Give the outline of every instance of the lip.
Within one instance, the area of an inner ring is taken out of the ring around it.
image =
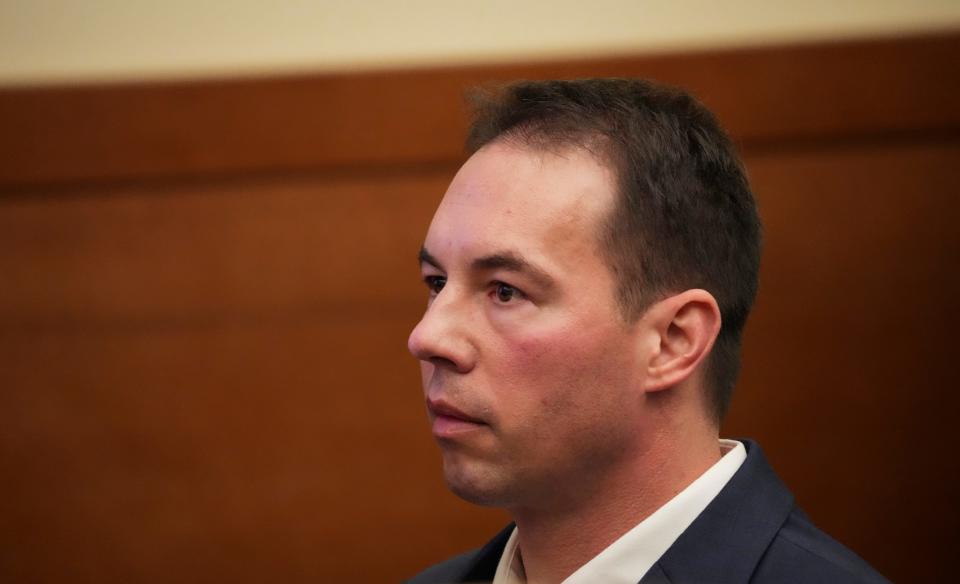
[[[427,406],[432,418],[432,433],[436,439],[450,439],[467,433],[476,431],[488,426],[483,420],[470,415],[442,400],[427,399]]]

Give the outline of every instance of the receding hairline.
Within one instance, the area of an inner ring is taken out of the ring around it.
[[[619,177],[619,165],[615,159],[617,151],[613,143],[614,138],[599,130],[586,130],[578,132],[562,132],[556,133],[551,129],[534,123],[517,125],[507,130],[488,141],[469,151],[470,156],[493,147],[501,146],[536,153],[544,153],[564,158],[573,151],[588,154],[601,166],[610,171],[615,178]]]
[[[597,244],[597,248],[613,278],[618,281],[615,296],[620,309],[620,316],[627,325],[640,318],[653,303],[669,295],[666,290],[655,290],[646,286],[648,294],[641,302],[627,299],[627,283],[621,281],[621,259],[616,254],[616,248],[611,239],[617,232],[616,220],[626,202],[624,192],[627,177],[623,152],[618,146],[614,137],[597,128],[584,129],[580,131],[556,131],[552,126],[534,123],[516,125],[504,131],[492,139],[482,144],[471,152],[471,156],[492,147],[503,146],[528,152],[543,153],[564,158],[571,152],[583,153],[589,156],[611,176],[612,197],[607,206],[596,219],[593,236]]]

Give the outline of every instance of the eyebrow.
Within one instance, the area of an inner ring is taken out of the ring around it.
[[[419,265],[428,264],[442,271],[446,271],[437,259],[432,256],[426,249],[425,247],[421,247],[418,255]]]
[[[477,258],[471,264],[471,269],[478,271],[487,271],[499,269],[518,273],[529,277],[541,288],[548,290],[556,287],[556,281],[544,270],[531,263],[520,255],[511,251],[504,251]],[[425,248],[420,248],[419,259],[421,264],[428,264],[442,271],[446,271],[438,260],[431,255]]]

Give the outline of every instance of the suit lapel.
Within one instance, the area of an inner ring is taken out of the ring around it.
[[[491,582],[494,578],[499,562],[509,538],[515,527],[513,522],[499,533],[482,548],[478,551],[472,564],[459,582]]]
[[[671,581],[661,567],[659,563],[653,565],[643,577],[639,584],[671,584]]]
[[[643,578],[640,584],[703,582],[747,582],[754,571],[761,558],[794,507],[794,498],[770,467],[758,445],[744,440],[748,455],[742,466],[726,486],[695,521],[674,543]]]

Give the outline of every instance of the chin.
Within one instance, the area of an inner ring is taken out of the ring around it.
[[[466,501],[477,505],[503,507],[508,506],[510,489],[503,477],[498,475],[493,469],[485,468],[479,463],[465,463],[461,461],[452,461],[444,458],[444,477],[447,485],[451,492]]]

